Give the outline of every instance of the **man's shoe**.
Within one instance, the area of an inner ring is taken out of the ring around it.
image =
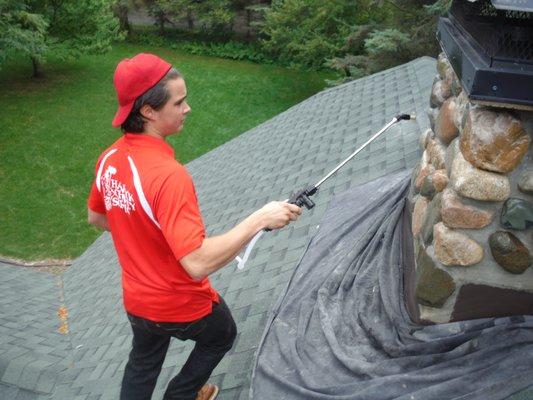
[[[216,385],[207,383],[200,390],[197,395],[196,400],[213,400],[217,397],[219,390],[219,389]]]

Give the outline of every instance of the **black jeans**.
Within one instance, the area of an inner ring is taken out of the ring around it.
[[[198,320],[184,323],[162,322],[154,322],[129,314],[128,315],[133,331],[132,349],[125,370],[123,377],[120,400],[150,400],[172,336],[181,340],[192,340],[197,342],[181,371],[169,382],[163,400],[184,400],[195,399],[198,391],[207,381],[214,369],[233,345],[236,335],[236,326],[230,311],[221,296],[219,304],[213,303],[212,313]]]

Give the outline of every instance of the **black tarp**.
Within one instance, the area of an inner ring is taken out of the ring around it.
[[[250,395],[254,400],[313,399],[384,400],[389,399],[415,400],[422,399],[502,399],[533,384],[533,316],[494,318],[424,326],[415,324],[409,316],[404,299],[404,269],[413,263],[412,246],[405,246],[411,240],[407,204],[410,175],[407,170],[351,189],[333,198],[315,234],[298,264],[285,292],[275,306],[258,349],[253,371]]]

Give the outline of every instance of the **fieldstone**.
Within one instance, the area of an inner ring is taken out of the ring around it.
[[[416,187],[415,182],[416,184],[416,179],[420,173],[421,159],[415,166],[413,169],[411,174],[409,196],[412,199],[415,195],[419,193],[419,189],[417,188]]]
[[[517,198],[509,198],[504,202],[502,209],[500,220],[502,226],[508,229],[524,230],[533,227],[533,204],[532,202]]]
[[[507,271],[514,274],[522,274],[531,264],[531,259],[529,251],[519,239],[510,232],[504,231],[497,231],[490,235],[489,240],[489,244],[492,255],[498,264]]]
[[[439,169],[434,172],[431,176],[432,176],[432,181],[436,191],[440,192],[444,190],[448,184],[449,180],[445,169]]]
[[[441,215],[442,220],[445,225],[450,228],[477,229],[483,228],[491,223],[493,217],[493,213],[479,209],[473,206],[466,205],[462,203],[456,193],[451,189],[447,188],[443,192],[442,198]]]
[[[433,133],[431,129],[427,129],[421,134],[419,140],[419,144],[422,150],[425,150],[427,143],[428,140],[433,137]]]
[[[428,245],[433,241],[433,226],[441,220],[440,210],[441,210],[442,193],[437,193],[428,205],[425,219],[422,225],[421,236],[425,244]]]
[[[414,207],[412,218],[412,233],[414,237],[420,234],[423,222],[425,218],[429,201],[428,199],[423,196],[417,196]]]
[[[451,174],[451,168],[456,155],[459,151],[459,139],[457,138],[450,143],[446,149],[445,162],[446,171],[449,177]]]
[[[439,113],[439,109],[437,108],[428,108],[427,110],[427,114],[430,125],[431,130],[434,131],[435,129],[435,122],[437,117]]]
[[[449,266],[453,266],[457,265],[464,266],[468,266],[476,264],[483,259],[483,249],[478,243],[466,235],[455,231],[446,227],[442,221],[435,225],[433,234],[434,238],[435,257],[443,264]]]
[[[445,157],[446,151],[445,147],[441,144],[439,140],[432,138],[428,139],[426,149],[428,153],[429,158],[429,162],[437,169],[441,169],[445,168]]]
[[[510,196],[510,184],[508,178],[499,174],[478,169],[472,166],[469,162],[465,160],[460,150],[456,155],[451,167],[450,181],[454,190],[462,196],[478,200],[487,201],[504,201]]]
[[[459,133],[461,133],[464,127],[470,104],[468,97],[465,92],[461,92],[455,99],[455,104],[453,116],[453,120],[456,127]]]
[[[437,192],[433,183],[432,176],[434,174],[431,174],[425,177],[420,190],[420,194],[425,197],[431,200],[435,194]]]
[[[454,71],[453,76],[453,78],[451,82],[450,88],[451,88],[452,95],[457,97],[458,96],[463,92],[462,86],[460,81]]]
[[[415,181],[415,185],[416,189],[420,190],[424,180],[426,176],[427,176],[435,170],[435,168],[430,164],[429,159],[429,155],[426,149],[423,153],[420,163],[420,170],[417,177]]]
[[[454,119],[456,104],[455,99],[452,97],[445,101],[440,109],[435,121],[435,134],[443,143],[448,144],[456,137],[459,135],[459,131],[455,123]]]
[[[417,273],[418,277],[415,294],[417,301],[421,304],[432,307],[439,308],[443,306],[445,302],[455,290],[455,284],[452,277],[445,271],[436,267],[433,261],[422,247],[417,259]]]
[[[506,111],[495,111],[478,107],[474,107],[469,110],[464,128],[460,138],[460,147],[465,159],[478,168],[490,171],[505,173],[512,171],[521,161],[528,150],[531,139],[525,131],[521,122]]]
[[[524,193],[529,194],[533,194],[533,171],[527,171],[522,174],[522,175],[519,181],[518,186],[519,190]]]
[[[441,79],[447,80],[451,80],[453,72],[453,69],[451,65],[444,52],[442,52],[438,55],[437,62],[437,70]]]
[[[430,199],[434,198],[435,193],[440,192],[447,186],[449,180],[446,173],[445,169],[440,169],[434,171],[425,177],[420,190],[420,194]]]
[[[430,99],[430,103],[431,107],[440,107],[444,102],[447,99],[451,96],[450,82],[436,78],[433,84]]]

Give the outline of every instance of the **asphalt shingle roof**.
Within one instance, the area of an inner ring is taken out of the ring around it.
[[[252,363],[270,308],[283,290],[334,193],[404,168],[412,168],[420,157],[418,136],[429,125],[425,115],[435,68],[435,59],[424,57],[392,69],[321,92],[229,142],[191,162],[187,166],[195,182],[202,212],[209,235],[222,233],[270,200],[284,200],[293,190],[316,182],[399,112],[416,112],[420,117],[416,121],[397,124],[349,163],[314,196],[316,207],[304,213],[298,222],[282,230],[262,235],[244,271],[238,271],[233,263],[212,276],[211,281],[232,310],[239,332],[235,345],[215,370],[211,380],[221,387],[220,399],[247,399]],[[3,279],[0,285],[0,302],[2,309],[0,319],[0,399],[53,399],[94,400],[117,399],[131,340],[131,331],[122,306],[119,267],[109,234],[103,233],[64,274],[56,276],[0,264]],[[187,358],[192,345],[174,340],[170,348],[153,398],[160,398],[167,383]],[[68,310],[68,335],[56,333],[60,323],[57,313],[61,306]]]

